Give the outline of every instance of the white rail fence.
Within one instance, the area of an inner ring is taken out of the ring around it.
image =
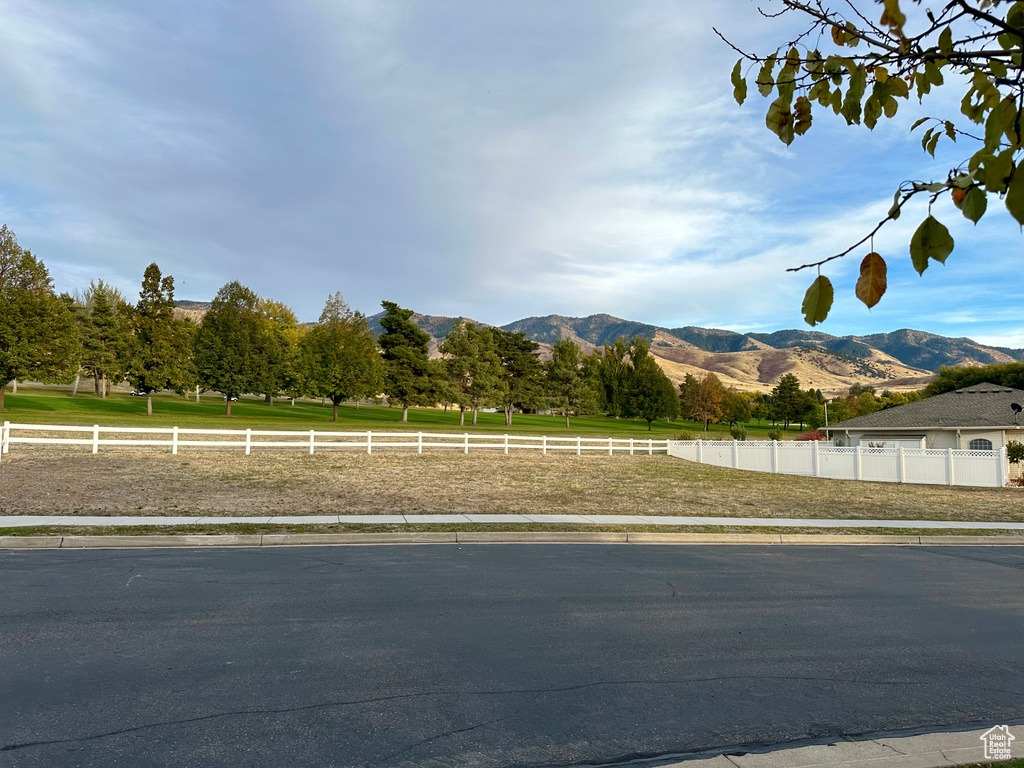
[[[587,452],[600,452],[609,455],[666,453],[668,441],[625,438],[564,437],[459,433],[403,432],[283,431],[250,429],[238,430],[199,429],[172,427],[123,427],[22,424],[4,422],[0,431],[0,460],[14,444],[35,445],[69,445],[90,447],[94,455],[102,447],[168,447],[175,456],[181,448],[240,449],[248,456],[255,450],[278,449],[303,449],[311,455],[318,451],[340,449],[360,449],[369,454],[381,449],[415,450],[419,454],[426,449],[457,449],[464,453],[481,449],[500,450],[504,453],[526,450],[573,452],[577,455]]]
[[[668,441],[668,455],[694,462],[753,471],[850,480],[947,485],[1001,487],[1007,484],[1008,466],[1006,448],[990,451],[973,450],[840,447],[818,441],[697,441]]]

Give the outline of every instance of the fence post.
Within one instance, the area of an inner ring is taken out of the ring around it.
[[[702,440],[698,437],[696,448],[697,448],[696,455],[696,459],[697,463],[702,463]]]
[[[579,456],[581,455],[581,438],[579,435],[577,438],[576,455]]]
[[[614,439],[610,438],[608,440],[609,456],[613,456],[613,440]]]
[[[859,444],[855,449],[855,480],[862,480],[862,449]]]
[[[545,436],[542,436],[542,455],[546,455],[547,443],[546,444],[547,439],[545,434]]]
[[[997,457],[998,466],[997,467],[997,479],[998,487],[1002,487],[1006,485],[1007,481],[1008,462],[1006,446],[1002,446],[999,451]]]
[[[245,455],[247,456],[251,454],[251,429],[247,427],[245,438]]]
[[[417,444],[418,454],[422,454],[423,448],[423,433],[419,431],[418,435]]]
[[[93,432],[92,453],[97,455],[99,444],[99,425],[94,425]]]
[[[739,463],[738,440],[733,439],[731,462],[733,468],[739,469]]]
[[[902,483],[906,483],[906,476],[905,461],[904,448],[902,444],[899,444],[897,452],[897,482]]]
[[[464,432],[464,454],[469,454],[469,434]]]
[[[948,484],[951,486],[955,484],[955,479],[953,455],[953,448],[947,448],[947,462]]]
[[[508,455],[509,451],[509,438],[508,434],[504,434],[504,454]]]
[[[648,453],[649,455],[653,455],[653,439],[649,439],[648,442],[648,449],[649,447]],[[667,448],[667,443],[666,446]]]
[[[634,439],[630,437],[629,448],[629,454],[630,456],[634,455]]]
[[[778,473],[778,441],[772,439],[771,444],[771,473]]]
[[[315,449],[315,433],[313,429],[311,429],[309,435],[309,454],[313,456]]]
[[[175,425],[172,429],[172,455],[177,455],[178,451],[178,432],[179,428]]]
[[[372,454],[372,432],[367,430],[367,439],[366,443],[367,451],[367,455]]]
[[[0,453],[5,454],[9,453],[10,443],[10,421],[4,421],[2,429],[0,432]]]

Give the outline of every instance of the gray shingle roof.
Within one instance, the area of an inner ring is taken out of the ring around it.
[[[982,383],[973,386],[945,393],[830,425],[829,429],[927,428],[932,427],[1004,427],[1014,425],[1014,414],[1010,403],[1024,404],[1024,391],[987,383]],[[1024,425],[1024,414],[1018,417],[1019,424]]]

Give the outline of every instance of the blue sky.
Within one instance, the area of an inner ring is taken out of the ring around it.
[[[787,22],[763,20],[750,0],[637,3],[579,0],[498,3],[382,0],[257,2],[7,2],[0,10],[0,217],[49,267],[60,290],[75,290],[100,277],[134,297],[145,266],[153,260],[176,279],[178,298],[206,300],[232,278],[294,307],[302,320],[316,319],[327,295],[339,289],[353,307],[372,314],[385,298],[428,314],[461,315],[500,325],[529,315],[605,313],[666,326],[698,325],[750,331],[804,326],[798,305],[813,275],[784,270],[844,249],[882,217],[900,180],[942,176],[959,155],[942,147],[938,162],[923,154],[909,124],[920,114],[956,114],[960,93],[907,106],[871,133],[820,113],[810,133],[787,148],[763,127],[764,102],[754,90],[743,108],[732,101],[728,75],[736,56],[712,33],[713,25],[747,48],[786,38]],[[1024,348],[1020,285],[1024,238],[998,203],[976,228],[943,201],[933,210],[958,239],[954,255],[919,278],[911,267],[906,243],[925,210],[913,209],[874,241],[890,265],[889,293],[870,313],[852,294],[864,249],[826,269],[837,288],[837,305],[821,330],[840,335],[914,328]]]

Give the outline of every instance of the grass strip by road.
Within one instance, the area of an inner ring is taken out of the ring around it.
[[[897,536],[964,536],[1024,541],[1024,536],[1007,533],[995,534],[991,531],[919,528],[840,528],[753,526],[667,526],[611,525],[525,524],[496,525],[489,524],[323,524],[272,525],[258,524],[204,524],[159,526],[29,526],[0,529],[0,536],[90,536],[111,535],[134,536],[173,535],[223,535],[374,533],[508,532],[512,533],[539,532],[696,534],[756,534],[861,536],[866,535]]]
[[[750,517],[774,518],[927,520],[1024,522],[1024,489],[929,486],[830,480],[750,472],[695,464],[663,455],[612,456],[523,453],[374,453],[339,452],[318,454],[198,452],[174,456],[160,450],[114,449],[96,456],[79,449],[17,445],[0,465],[0,515],[179,516],[276,516],[347,514],[545,514]]]

